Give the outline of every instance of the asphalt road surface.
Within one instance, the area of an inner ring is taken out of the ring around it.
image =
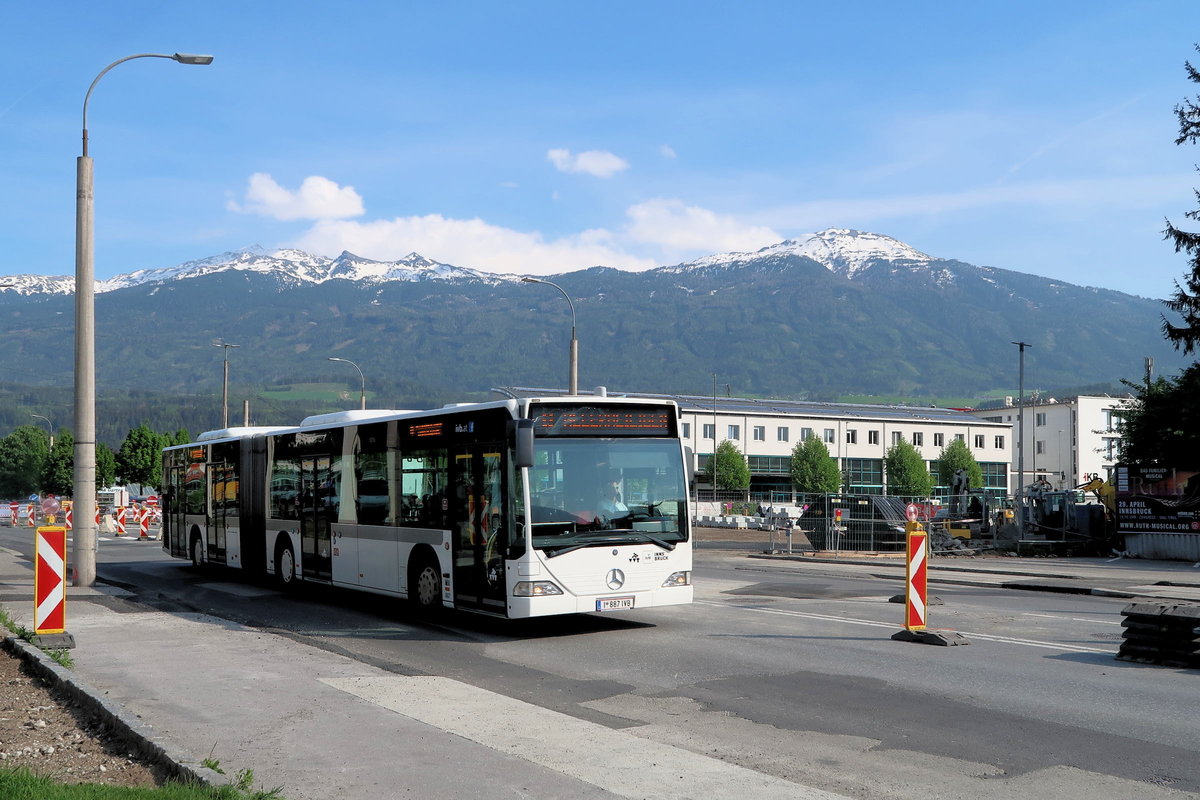
[[[599,729],[628,731],[650,743],[684,749],[780,779],[855,798],[1035,797],[1139,798],[1200,796],[1200,673],[1116,662],[1123,599],[931,584],[930,628],[953,628],[968,637],[970,646],[939,647],[891,641],[901,624],[903,607],[888,600],[904,590],[901,581],[865,566],[761,561],[732,551],[699,550],[695,569],[696,601],[692,606],[513,623],[449,612],[433,622],[420,621],[401,601],[316,587],[291,595],[222,571],[196,571],[149,543],[101,541],[98,574],[134,592],[138,601],[169,610],[197,610],[269,630],[385,668],[397,676],[443,676],[484,691],[499,710],[509,698],[565,714]],[[0,544],[23,547],[0,528]]]

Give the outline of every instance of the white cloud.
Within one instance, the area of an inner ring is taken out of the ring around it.
[[[718,214],[707,209],[686,205],[682,200],[658,198],[632,206],[625,212],[630,221],[625,231],[633,241],[656,245],[675,258],[729,251],[748,251],[785,239],[769,227],[745,223],[731,216]]]
[[[321,220],[294,245],[309,252],[335,254],[345,250],[376,260],[394,260],[413,251],[440,262],[494,272],[547,275],[600,265],[635,270],[647,269],[658,265],[652,258],[632,254],[622,249],[613,234],[603,229],[586,230],[580,233],[549,240],[537,232],[524,232],[491,224],[479,219],[453,219],[432,214],[366,222]]]
[[[664,158],[671,159],[677,159],[677,152],[669,145],[664,144],[660,146],[659,152]]]
[[[238,213],[252,213],[280,220],[312,219],[317,220],[341,219],[364,215],[363,200],[351,186],[339,187],[335,182],[320,176],[308,176],[297,191],[292,192],[279,185],[269,174],[255,173],[250,177],[243,202],[230,201],[227,208]]]
[[[601,178],[609,178],[618,172],[628,169],[630,165],[627,161],[607,151],[586,151],[573,155],[568,149],[552,149],[547,152],[547,158],[559,171],[569,173],[585,173]]]

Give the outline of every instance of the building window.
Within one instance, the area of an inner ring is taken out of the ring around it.
[[[965,435],[961,433],[956,433],[955,435],[955,439],[956,441],[965,442]]]
[[[974,435],[974,445],[976,449],[983,449],[985,446],[985,435]]]
[[[944,447],[945,443],[945,438],[943,433],[934,433],[933,438],[933,445],[936,447]]]
[[[824,443],[835,443],[835,429],[830,429],[826,428],[828,429],[824,429]]]
[[[896,445],[900,443],[902,439],[902,433],[898,431],[893,431],[891,439],[892,445]]]
[[[1123,421],[1123,415],[1121,410],[1115,409],[1105,409],[1105,432],[1110,433],[1114,433],[1118,432],[1118,427]]]
[[[683,422],[685,423],[681,423],[681,428],[682,438],[686,439],[690,438],[690,431],[691,423]]]
[[[846,432],[846,444],[857,444],[857,431],[854,429],[848,429]]]
[[[801,435],[800,440],[805,441],[813,436],[813,429],[811,428],[803,427],[801,430]]]
[[[1044,440],[1037,440],[1035,446],[1035,454],[1041,455],[1046,452],[1045,448],[1045,444],[1046,444]]]
[[[740,425],[732,425],[728,425],[727,434],[727,438],[733,440],[740,440]]]
[[[777,427],[777,440],[780,442],[789,442],[789,428],[785,427]]]
[[[854,459],[846,458],[844,462],[843,472],[846,489],[849,493],[862,494],[882,494],[883,486],[883,459]]]
[[[1007,477],[1009,472],[1010,464],[999,462],[980,462],[980,466],[982,470],[984,483],[984,487],[990,489],[1007,489]]]
[[[998,435],[994,437],[994,445],[996,449],[1004,449],[1005,445],[1005,437],[1002,435]]]
[[[709,439],[715,439],[715,424],[707,423],[702,425],[702,438]]]
[[[1004,421],[1002,416],[996,416],[992,417],[983,417],[984,421],[994,422],[998,423],[1002,423]]]
[[[879,445],[879,431],[875,430],[870,430],[872,431],[868,431],[868,444],[873,445]]]
[[[754,441],[765,441],[765,426],[753,426],[753,437]]]
[[[1047,414],[1044,412],[1036,412],[1035,415],[1035,427],[1041,427],[1047,425]]]
[[[747,456],[747,464],[752,474],[762,475],[790,475],[791,461],[791,456]]]
[[[1116,461],[1119,451],[1119,444],[1121,440],[1118,438],[1103,437],[1103,442],[1105,457],[1105,461],[1110,462]]]
[[[923,432],[912,432],[912,444],[915,446],[923,446]]]

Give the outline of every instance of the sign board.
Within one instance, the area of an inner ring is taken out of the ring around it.
[[[46,526],[37,528],[35,542],[35,593],[34,631],[36,635],[65,633],[65,613],[66,528],[59,526]]]
[[[1200,470],[1163,467],[1144,467],[1118,466],[1116,470],[1116,497],[1118,533],[1123,534],[1154,533],[1200,533]]]

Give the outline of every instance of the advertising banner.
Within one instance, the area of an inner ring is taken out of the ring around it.
[[[1116,471],[1116,493],[1118,529],[1119,534],[1162,533],[1200,533],[1200,469],[1180,469],[1169,467],[1145,467],[1117,466]]]

